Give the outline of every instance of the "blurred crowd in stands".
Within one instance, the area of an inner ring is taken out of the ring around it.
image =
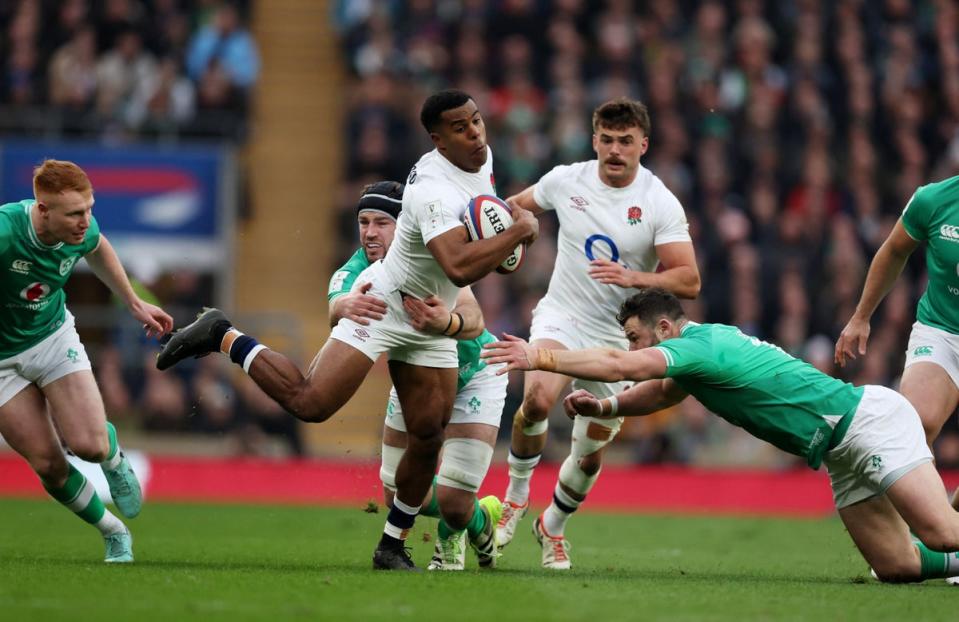
[[[245,132],[250,88],[255,84],[259,70],[258,48],[244,25],[248,2],[161,0],[6,0],[0,3],[0,56],[3,60],[0,87],[0,129],[5,135],[28,134],[80,135],[121,139],[144,135],[241,138]]]
[[[334,12],[350,77],[347,130],[348,159],[340,195],[342,231],[340,257],[346,259],[356,246],[353,205],[364,183],[385,178],[403,181],[414,160],[432,147],[416,116],[422,101],[435,88],[458,87],[472,94],[485,116],[499,193],[505,197],[527,187],[555,165],[592,158],[590,118],[593,107],[617,95],[637,98],[649,105],[652,121],[650,148],[643,161],[679,197],[687,213],[703,279],[702,295],[687,306],[693,319],[731,323],[803,357],[825,371],[854,382],[897,385],[916,302],[924,289],[923,252],[917,253],[874,319],[868,355],[842,371],[833,365],[833,343],[856,305],[868,264],[917,186],[959,173],[959,10],[953,0],[648,0],[338,0]],[[794,463],[774,450],[760,446],[688,401],[670,413],[629,423],[620,442],[641,462],[675,461],[697,463],[761,462],[788,467]],[[547,287],[555,253],[555,221],[546,217],[524,268],[511,277],[490,276],[475,286],[491,331],[527,334],[531,311]],[[936,447],[940,466],[959,467],[959,426],[953,416]],[[509,422],[521,388],[516,377],[504,421]]]
[[[116,143],[136,140],[215,139],[238,143],[246,138],[252,89],[261,70],[258,49],[246,25],[251,9],[250,0],[0,0],[0,133],[3,137],[78,138]],[[107,290],[89,273],[78,272],[66,286],[71,308],[78,318],[78,328],[91,355],[108,413],[121,425],[131,424],[159,437],[161,432],[197,432],[222,441],[227,452],[301,455],[304,451],[300,430],[292,418],[221,357],[210,357],[163,375],[155,370],[156,344],[144,340],[141,327],[119,308],[113,314],[102,312],[114,305]],[[214,299],[213,275],[189,270],[162,272],[145,259],[127,266],[144,296],[155,296],[175,317],[177,326],[190,322],[197,309]]]

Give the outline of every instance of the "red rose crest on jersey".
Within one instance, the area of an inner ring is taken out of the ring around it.
[[[50,286],[44,283],[34,282],[22,290],[20,293],[21,298],[30,302],[35,302],[44,298],[50,293]]]
[[[628,224],[635,225],[641,223],[642,211],[640,207],[636,206],[631,206],[628,210],[627,214]]]

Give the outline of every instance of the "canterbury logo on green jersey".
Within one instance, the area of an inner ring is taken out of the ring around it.
[[[945,224],[940,227],[940,234],[941,238],[959,242],[959,226],[953,225]]]
[[[32,266],[32,262],[24,260],[14,260],[10,268],[11,271],[21,274],[28,274]]]
[[[927,356],[931,355],[933,350],[932,346],[919,346],[913,351],[914,356]]]

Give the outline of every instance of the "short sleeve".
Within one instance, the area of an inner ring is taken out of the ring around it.
[[[709,370],[713,361],[711,344],[706,340],[699,338],[678,337],[663,342],[653,347],[663,353],[666,359],[667,366],[666,377],[689,376],[696,376]]]
[[[538,207],[544,210],[554,210],[559,201],[557,198],[561,193],[560,189],[561,185],[561,181],[565,173],[570,167],[566,165],[560,165],[555,167],[541,178],[535,185],[533,189],[533,198]]]
[[[85,255],[97,249],[100,242],[100,231],[98,223],[95,217],[91,216],[90,223],[84,238],[82,245],[82,255]]]
[[[688,223],[682,205],[672,192],[662,186],[656,194],[656,220],[654,232],[654,246],[677,242],[691,242]]]
[[[0,253],[5,252],[10,247],[13,236],[13,228],[10,220],[5,214],[0,217]]]
[[[355,281],[359,274],[349,269],[349,262],[334,273],[330,280],[328,290],[328,301],[331,302],[336,298],[350,292]]]
[[[445,233],[462,225],[459,215],[463,213],[464,206],[455,203],[462,200],[451,193],[432,192],[424,186],[408,193],[409,197],[409,203],[404,199],[403,212],[414,219],[422,237],[424,245],[429,243],[433,239]]]
[[[931,215],[930,204],[924,191],[926,186],[918,188],[907,203],[903,211],[901,219],[906,233],[913,239],[917,241],[922,241],[928,239],[928,228]]]

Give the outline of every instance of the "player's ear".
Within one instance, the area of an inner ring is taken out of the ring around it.
[[[442,152],[446,150],[445,145],[444,147],[442,136],[437,132],[430,132],[430,137],[434,145],[438,150]]]
[[[647,152],[649,144],[649,138],[646,136],[644,136],[641,141],[640,154],[641,156],[645,154]]]

